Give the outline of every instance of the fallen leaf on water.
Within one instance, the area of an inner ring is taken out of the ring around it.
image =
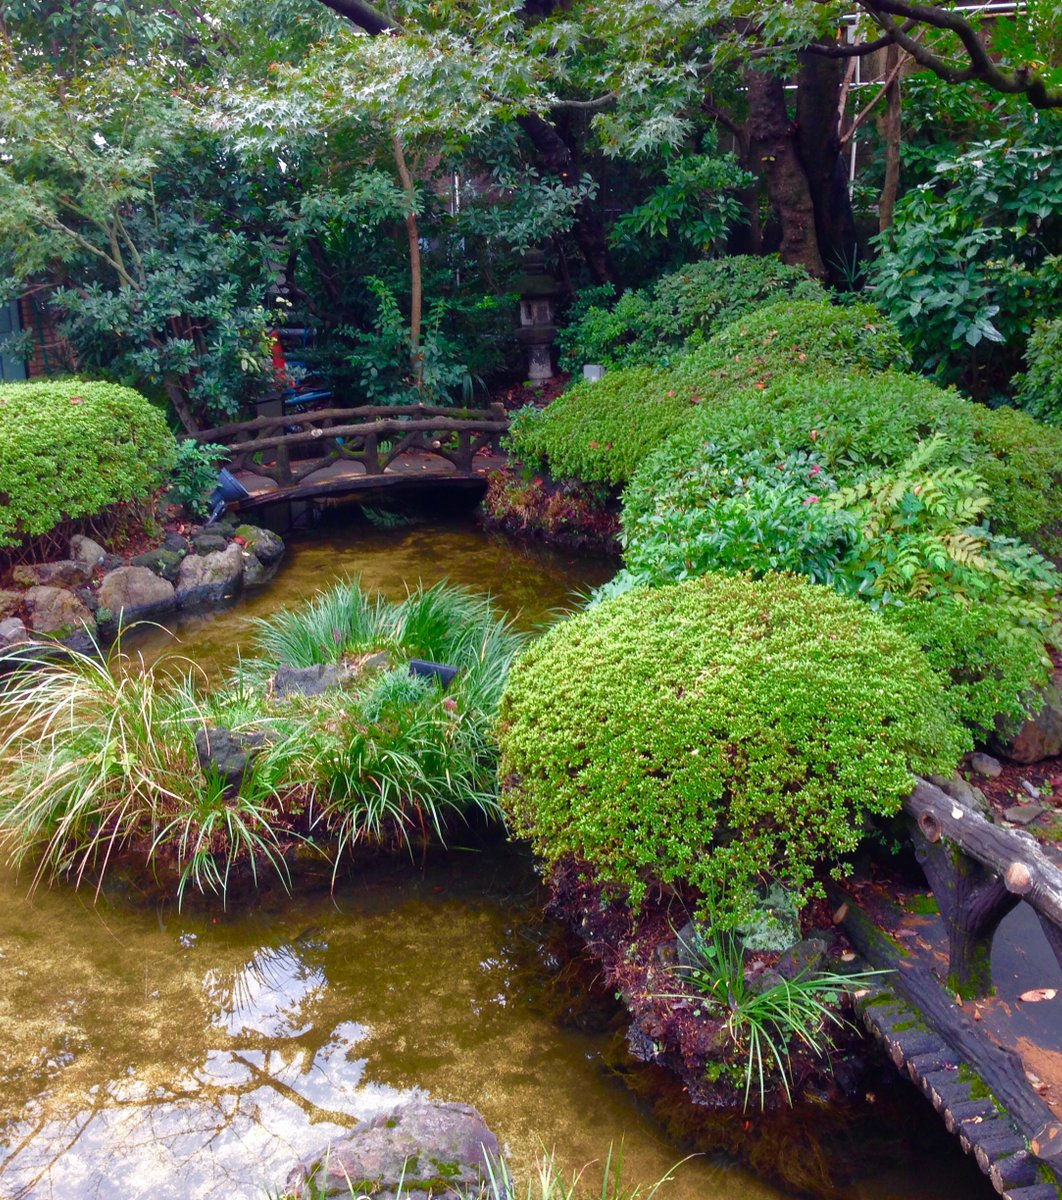
[[[849,911],[849,907],[847,903],[842,903],[838,909],[833,914],[833,923],[836,924],[843,922]]]
[[[1053,988],[1037,988],[1022,993],[1019,997],[1020,1000],[1028,1003],[1032,1003],[1047,1000],[1053,1000],[1057,994],[1057,989]]]
[[[841,953],[841,960],[845,962],[855,961],[856,955],[852,950],[847,950]]]

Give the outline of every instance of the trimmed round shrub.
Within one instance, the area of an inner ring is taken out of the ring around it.
[[[1029,339],[1025,357],[1028,371],[1018,379],[1017,402],[1035,418],[1054,425],[1062,425],[1062,316],[1053,320],[1038,322]]]
[[[980,405],[973,405],[974,437],[984,455],[977,464],[993,500],[993,523],[1000,531],[1029,542],[1048,555],[1062,555],[1062,429],[1046,425],[1023,412],[1010,408],[989,409]]]
[[[906,366],[909,361],[894,327],[871,305],[836,307],[818,299],[767,304],[724,328],[670,372],[641,367],[610,372],[598,383],[579,383],[543,410],[528,409],[515,420],[510,445],[522,460],[546,462],[554,475],[619,485],[631,479],[648,453],[686,426],[697,409],[712,409],[726,402],[736,389],[764,386],[780,378],[796,374],[811,377],[828,369],[879,370],[891,365]]]
[[[950,700],[959,718],[981,735],[992,733],[998,717],[1022,719],[1026,718],[1030,689],[1047,682],[1048,666],[1042,639],[1035,628],[1013,628],[994,605],[977,602],[962,603],[952,598],[941,597],[931,601],[886,606],[879,610],[884,620],[897,627],[922,648],[928,660],[947,683]]]
[[[510,427],[509,448],[522,462],[546,464],[554,477],[617,485],[627,482],[647,453],[681,428],[688,414],[701,400],[695,386],[673,387],[668,373],[643,366],[610,372],[597,382],[580,382],[543,409],[525,408],[516,414]]]
[[[64,521],[93,516],[116,504],[147,499],[164,483],[176,453],[176,443],[161,411],[133,389],[111,383],[66,379],[0,384],[0,546],[15,546],[28,537],[46,534]]]
[[[764,385],[781,376],[830,369],[854,368],[869,372],[910,368],[910,358],[896,326],[879,310],[870,304],[833,305],[821,298],[767,303],[718,330],[703,348],[696,350],[674,368],[674,379],[695,382],[714,392],[749,385]]]
[[[548,866],[574,856],[598,882],[625,888],[636,905],[652,883],[691,887],[732,918],[748,912],[757,882],[771,877],[804,895],[821,865],[834,862],[857,846],[867,817],[896,813],[914,784],[913,772],[950,772],[970,742],[951,716],[941,684],[916,645],[858,602],[791,575],[710,576],[655,590],[640,588],[595,606],[549,630],[514,665],[499,711],[502,802],[516,833],[528,837]]]
[[[595,303],[582,309],[577,320],[558,336],[562,367],[578,371],[584,363],[598,363],[609,366],[666,365],[719,328],[761,304],[788,296],[790,300],[822,300],[825,290],[800,267],[785,265],[776,257],[733,256],[693,263],[663,276],[648,288],[624,294],[611,309]]]

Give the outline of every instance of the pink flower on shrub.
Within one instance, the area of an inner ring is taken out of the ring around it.
[[[820,474],[822,469],[820,465],[816,464],[811,467],[810,471],[810,475],[813,476]]]
[[[818,503],[820,498],[816,494],[812,494],[804,499],[803,504],[804,506],[808,506],[812,504]]]

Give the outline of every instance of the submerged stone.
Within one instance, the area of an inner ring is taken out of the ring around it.
[[[415,1101],[378,1116],[294,1169],[287,1178],[287,1188],[299,1200],[370,1195],[376,1200],[394,1200],[399,1194],[407,1200],[423,1200],[427,1197],[456,1200],[468,1194],[477,1195],[485,1191],[501,1157],[500,1145],[477,1110],[469,1105]]]

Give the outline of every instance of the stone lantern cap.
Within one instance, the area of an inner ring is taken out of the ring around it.
[[[560,287],[556,279],[546,271],[544,252],[537,250],[530,250],[524,255],[523,262],[524,273],[517,279],[515,289],[523,299],[542,299],[559,295]]]

